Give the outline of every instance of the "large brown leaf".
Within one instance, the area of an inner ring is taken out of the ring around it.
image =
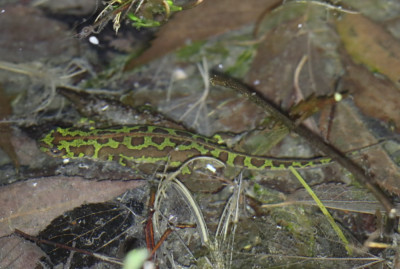
[[[400,85],[400,43],[389,33],[382,27],[362,15],[344,14],[336,22],[337,30],[347,51],[357,63],[361,63],[368,67],[371,71],[380,73],[389,78],[392,82],[398,86]]]
[[[236,29],[249,23],[255,22],[262,12],[267,9],[271,9],[281,3],[281,0],[250,0],[246,1],[238,0],[205,0],[204,3],[192,9],[180,12],[175,15],[173,19],[161,28],[157,35],[157,37],[152,43],[151,47],[137,58],[132,60],[127,63],[125,69],[130,70],[140,65],[148,62],[178,48],[183,46],[187,43],[205,39],[212,36],[231,30]]]
[[[71,33],[68,32],[66,24],[62,23],[58,20],[50,19],[45,17],[43,12],[27,5],[12,5],[6,6],[2,6],[3,13],[1,13],[0,20],[0,49],[1,60],[15,62],[25,62],[37,60],[46,57],[56,57],[60,55],[77,55],[77,48],[78,40],[73,38]]]
[[[62,177],[55,177],[51,178],[39,178],[4,186],[0,188],[0,237],[12,233],[16,228],[32,235],[36,234],[47,226],[55,217],[84,203],[95,203],[107,201],[121,194],[127,190],[140,186],[143,182],[135,181],[100,181],[98,182],[85,180],[77,177],[70,178]]]
[[[34,244],[16,236],[6,237],[0,238],[0,268],[26,269],[27,268],[35,268],[41,257],[45,256],[45,254],[39,247]]]
[[[393,123],[398,133],[400,130],[400,110],[399,112],[400,93],[396,87],[389,81],[378,77],[373,74],[364,67],[363,66],[354,64],[349,58],[344,55],[343,60],[346,66],[347,73],[343,80],[344,87],[351,90],[356,104],[362,111],[366,115],[379,119],[387,123]]]

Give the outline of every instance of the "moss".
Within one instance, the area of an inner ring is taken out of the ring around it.
[[[301,255],[308,256],[314,256],[314,247],[316,244],[314,221],[307,212],[305,212],[304,208],[300,206],[287,206],[289,207],[278,208],[274,209],[271,215],[276,222],[280,226],[287,231],[295,238],[296,246]]]
[[[254,198],[263,203],[269,204],[274,203],[282,202],[282,196],[280,192],[273,190],[265,188],[257,183],[255,183],[253,187],[253,191],[255,195],[255,197]]]
[[[176,55],[182,60],[188,61],[190,59],[194,56],[197,56],[200,52],[201,49],[206,42],[204,41],[196,41],[178,50]]]
[[[226,70],[228,74],[232,75],[234,77],[244,77],[250,68],[253,58],[255,54],[255,50],[253,47],[243,51],[238,57],[236,60],[235,65],[231,66]]]

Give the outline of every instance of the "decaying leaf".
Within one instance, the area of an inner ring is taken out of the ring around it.
[[[316,96],[315,94],[311,94],[307,99],[300,102],[291,108],[290,114],[296,121],[300,123],[315,113],[316,113],[326,107],[336,103],[338,101],[336,95],[337,94],[326,96]],[[340,94],[340,99],[345,98],[349,93]]]
[[[125,207],[113,202],[86,204],[64,213],[55,219],[47,226],[45,230],[41,231],[38,237],[60,244],[92,252],[100,253],[109,257],[118,257],[118,250],[123,249],[127,237],[132,236],[132,234],[126,231],[130,228],[132,232],[138,230],[142,233],[142,227],[140,220],[136,219],[134,214],[140,214],[141,212],[130,211]],[[93,256],[77,254],[72,257],[69,250],[44,244],[40,244],[41,248],[46,252],[50,264],[65,264],[70,263],[72,268],[99,268],[102,261]],[[133,228],[138,226],[138,229]]]
[[[4,186],[0,188],[0,237],[12,233],[16,228],[29,234],[34,235],[44,228],[56,217],[66,211],[76,207],[84,203],[90,203],[103,202],[111,199],[121,194],[127,190],[140,186],[143,183],[136,181],[89,181],[76,177],[67,178],[63,177],[39,178]]]
[[[309,25],[308,28],[315,27],[316,22],[310,22],[306,20],[305,16],[300,16],[289,20],[263,33],[265,37],[258,47],[257,53],[247,76],[247,80],[249,84],[254,86],[262,95],[285,110],[289,110],[297,100],[301,100],[306,98],[314,92],[317,96],[328,95],[333,94],[333,86],[340,71],[336,60],[332,60],[333,48],[324,48],[318,43],[320,38],[331,45],[333,41],[331,37],[326,37],[328,29],[324,36],[316,30],[310,29],[308,35],[305,30],[299,29],[299,25]],[[304,57],[309,58],[302,68],[298,66]],[[282,17],[288,12],[295,12],[291,10],[281,9]],[[320,22],[320,28],[327,27],[326,23]],[[329,73],[324,71],[329,69]]]
[[[342,57],[347,72],[343,80],[343,87],[350,90],[357,106],[365,115],[382,120],[387,123],[393,123],[396,131],[399,132],[400,124],[400,112],[399,107],[400,93],[396,87],[390,81],[377,77],[364,67],[353,63],[344,53]]]
[[[343,14],[340,18],[336,20],[336,26],[345,48],[351,56],[357,63],[361,63],[368,67],[373,72],[378,72],[384,75],[399,87],[400,85],[400,42],[396,39],[382,27],[360,14]]]
[[[55,57],[68,55],[69,59],[78,53],[77,45],[78,41],[72,37],[72,34],[67,30],[67,26],[59,20],[51,19],[45,17],[43,12],[28,5],[18,4],[20,5],[3,5],[0,20],[0,25],[3,25],[0,29],[0,53],[2,61],[23,62],[27,62],[45,58],[46,57]]]
[[[29,242],[24,239],[17,236],[11,236],[7,237],[0,238],[0,268],[26,269],[27,268],[37,268],[36,266],[38,262],[41,257],[45,256],[45,253],[37,246],[33,243]]]
[[[329,137],[331,143],[342,150],[342,152],[346,152],[366,148],[351,156],[350,157],[367,171],[370,176],[384,189],[397,195],[400,195],[400,185],[399,178],[400,170],[395,161],[391,159],[386,148],[386,143],[380,144],[374,134],[374,130],[371,130],[367,120],[361,116],[359,112],[350,105],[345,102],[339,102],[336,107],[335,119],[332,123],[331,131]]]
[[[192,9],[180,12],[158,32],[156,39],[152,42],[152,46],[137,58],[131,60],[127,62],[125,69],[129,70],[162,56],[167,53],[183,46],[189,42],[199,41],[218,34],[241,27],[249,23],[254,22],[263,11],[268,8],[279,4],[282,0],[251,0],[247,1],[237,0],[207,0],[200,5]]]

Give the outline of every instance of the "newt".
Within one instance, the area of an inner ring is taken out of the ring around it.
[[[260,156],[254,156],[244,153],[231,150],[226,145],[222,144],[215,138],[211,138],[196,134],[187,131],[151,125],[136,125],[132,126],[113,127],[104,129],[82,130],[71,128],[57,128],[48,133],[40,142],[41,150],[51,155],[68,159],[87,158],[105,161],[114,161],[123,166],[133,167],[138,164],[149,164],[166,165],[170,168],[178,168],[186,161],[194,157],[203,156],[213,157],[221,161],[227,166],[245,169],[258,170],[286,170],[289,166],[300,169],[326,165],[331,162],[331,158],[321,157],[309,159],[296,159],[276,158]]]

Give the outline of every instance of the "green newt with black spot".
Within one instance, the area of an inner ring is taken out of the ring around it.
[[[164,165],[168,164],[168,168],[178,168],[186,161],[194,157],[203,156],[213,157],[221,161],[227,166],[254,170],[284,170],[291,166],[297,168],[308,168],[325,165],[331,162],[331,158],[323,157],[308,159],[288,159],[254,156],[231,150],[214,138],[210,138],[182,130],[150,125],[136,125],[101,129],[96,129],[87,131],[71,128],[57,128],[46,135],[40,142],[41,150],[53,156],[61,157],[66,159],[87,158],[105,161],[115,161],[123,166],[134,167],[140,164],[151,164]]]

